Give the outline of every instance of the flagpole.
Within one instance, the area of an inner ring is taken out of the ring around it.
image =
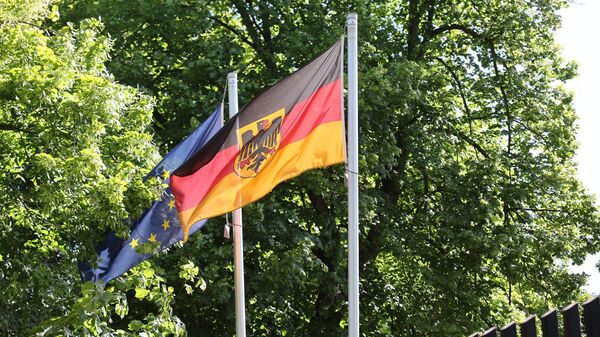
[[[242,211],[241,208],[233,211],[233,230],[234,252],[234,268],[235,290],[235,306],[236,328],[236,337],[246,337],[245,312],[244,281],[243,258],[243,244],[242,221]],[[228,74],[228,91],[229,113],[230,118],[238,113],[238,101],[237,78],[237,74],[234,72]]]
[[[356,13],[350,13],[347,17],[348,45],[348,169],[348,277],[348,298],[349,314],[348,337],[359,337],[359,234],[358,213],[359,211],[358,188],[358,84],[357,57],[358,49],[357,42],[358,38],[357,27],[358,17]]]

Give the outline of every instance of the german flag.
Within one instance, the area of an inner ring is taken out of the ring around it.
[[[264,196],[280,183],[311,169],[332,165],[344,161],[344,130],[342,114],[341,51],[342,45],[341,40],[306,66],[264,91],[227,122],[217,134],[194,156],[173,173],[170,180],[185,239],[192,224],[199,220],[214,217],[244,206]]]

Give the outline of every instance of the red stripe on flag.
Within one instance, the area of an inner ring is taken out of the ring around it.
[[[171,179],[172,192],[176,201],[176,206],[179,212],[195,207],[214,186],[225,176],[233,172],[234,161],[239,151],[237,144],[218,152],[209,163],[190,175],[181,177],[173,175]]]
[[[280,149],[291,143],[299,140],[305,137],[317,126],[324,123],[341,120],[341,80],[337,80],[318,89],[315,93],[305,100],[296,104],[286,116],[283,122],[281,133],[282,133],[282,140],[280,145]]]

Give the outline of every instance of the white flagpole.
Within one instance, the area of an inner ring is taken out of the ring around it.
[[[245,301],[243,259],[243,244],[242,221],[242,212],[241,208],[233,211],[233,230],[234,252],[234,268],[235,290],[235,299],[236,337],[246,337],[245,310]],[[238,113],[238,101],[237,78],[237,74],[234,72],[228,74],[228,91],[229,113],[230,118]]]
[[[348,45],[348,170],[348,272],[348,295],[349,317],[348,333],[349,337],[359,337],[359,230],[358,215],[359,211],[358,188],[358,84],[357,57],[357,42],[358,38],[357,27],[358,17],[356,13],[350,13],[347,17]]]

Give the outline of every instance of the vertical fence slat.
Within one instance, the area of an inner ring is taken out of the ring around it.
[[[536,317],[537,316],[533,315],[529,317],[524,321],[520,323],[521,337],[537,337],[536,321]]]
[[[493,327],[482,333],[481,337],[497,337],[497,331],[496,327]]]
[[[542,326],[543,337],[560,337],[559,332],[558,319],[557,310],[551,310],[543,315],[541,318]]]
[[[600,337],[600,297],[596,297],[590,300],[589,300],[583,304],[584,312],[584,324],[587,337]]]
[[[579,308],[578,303],[573,303],[563,309],[562,314],[563,318],[564,328],[565,337],[581,337],[581,326],[579,312]]]
[[[512,322],[502,328],[501,329],[500,333],[501,337],[518,337],[517,334],[517,324],[514,322]]]

